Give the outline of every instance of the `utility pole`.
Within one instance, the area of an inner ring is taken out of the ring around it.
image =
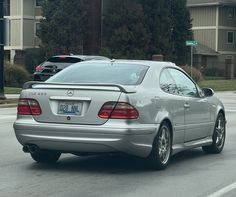
[[[5,95],[4,94],[4,24],[3,7],[3,0],[0,0],[0,99],[6,99]]]

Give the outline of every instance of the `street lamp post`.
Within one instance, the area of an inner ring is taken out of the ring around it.
[[[0,0],[0,99],[5,99],[4,90],[4,25],[3,8],[3,0]]]

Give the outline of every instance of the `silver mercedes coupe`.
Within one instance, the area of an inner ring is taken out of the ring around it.
[[[214,95],[213,89],[205,88],[201,89],[181,68],[170,62],[166,62],[131,60],[95,60],[73,64],[44,82],[27,82],[24,86],[20,96],[17,111],[17,119],[14,123],[14,128],[17,139],[22,144],[24,152],[29,153],[35,161],[43,163],[56,162],[62,153],[71,153],[77,155],[84,155],[119,152],[134,155],[145,158],[156,169],[162,169],[166,168],[170,160],[171,155],[184,150],[198,147],[202,147],[203,151],[207,153],[220,153],[224,146],[226,132],[225,127],[226,122],[224,106]]]

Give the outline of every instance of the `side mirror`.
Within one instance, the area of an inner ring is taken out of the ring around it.
[[[206,97],[210,97],[214,95],[214,91],[210,88],[202,88],[202,91]]]

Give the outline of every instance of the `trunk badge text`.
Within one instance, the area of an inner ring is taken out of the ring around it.
[[[29,96],[46,96],[48,94],[44,92],[31,92],[30,91]]]
[[[67,93],[67,95],[71,97],[72,96],[74,95],[74,90],[68,90]]]

